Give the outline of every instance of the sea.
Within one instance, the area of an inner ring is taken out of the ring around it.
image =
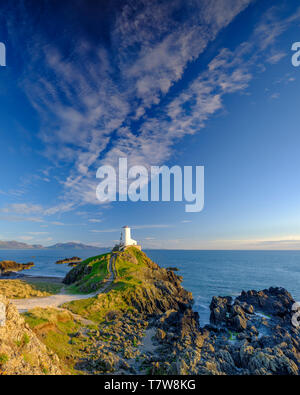
[[[179,269],[178,274],[183,277],[183,286],[194,294],[194,310],[200,314],[200,324],[204,325],[209,322],[209,305],[213,296],[238,296],[242,290],[260,290],[274,286],[286,288],[292,295],[295,300],[300,302],[300,251],[218,251],[156,250],[144,250],[151,259],[162,267],[175,267]],[[22,263],[33,261],[36,267],[22,273],[36,276],[46,276],[63,277],[71,269],[66,265],[56,265],[55,262],[60,259],[77,256],[83,259],[105,253],[109,249],[86,249],[82,250],[60,249],[48,249],[31,250],[0,250],[0,260],[12,260]]]

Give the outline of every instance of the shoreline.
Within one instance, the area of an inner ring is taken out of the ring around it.
[[[20,274],[17,273],[9,276],[0,276],[0,281],[3,280],[30,280],[33,282],[43,281],[52,282],[56,282],[62,283],[64,277],[52,276],[40,276],[36,275]]]

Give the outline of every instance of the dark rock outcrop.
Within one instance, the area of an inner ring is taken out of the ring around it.
[[[73,257],[71,258],[67,258],[60,260],[56,261],[56,264],[68,264],[68,266],[75,266],[82,262],[82,259],[78,257]]]
[[[181,312],[173,310],[167,312],[161,316],[156,334],[157,341],[166,348],[165,354],[170,353],[176,360],[165,373],[181,374],[246,375],[299,375],[300,369],[300,331],[292,325],[291,319],[293,300],[290,294],[282,288],[271,288],[267,290],[243,292],[235,301],[230,297],[214,297],[210,305],[211,313],[211,325],[204,328],[199,327],[197,315],[189,308]]]
[[[248,322],[247,313],[251,315],[254,311],[253,306],[246,303],[242,306],[237,299],[232,305],[232,297],[213,297],[210,307],[211,313],[210,321],[214,324],[218,325],[222,325],[230,329],[235,330],[239,332],[245,330],[247,326],[247,320]]]
[[[292,297],[284,288],[271,288],[260,291],[252,291],[244,292],[232,303],[232,298],[213,298],[211,305],[211,321],[215,328],[209,335],[208,342],[217,351],[215,355],[209,354],[207,359],[215,367],[210,371],[214,374],[244,374],[267,375],[271,374],[280,375],[298,375],[300,368],[300,331],[291,324],[292,312],[291,308],[294,302]],[[224,352],[229,353],[231,360],[229,365],[223,363]],[[239,333],[231,333],[232,329]]]
[[[25,263],[24,264],[15,262],[15,261],[6,260],[4,261],[0,261],[0,275],[3,275],[12,272],[17,272],[30,269],[31,268],[35,265],[34,264],[33,262]]]
[[[64,284],[68,285],[72,284],[77,281],[81,278],[87,275],[91,272],[92,268],[91,266],[87,265],[80,264],[74,268],[69,272],[68,272],[63,281]]]
[[[257,292],[252,290],[247,292],[243,291],[237,300],[241,302],[245,302],[255,307],[256,310],[260,310],[267,314],[279,317],[290,322],[291,318],[291,307],[295,302],[289,292],[282,288],[277,288],[271,287],[270,289],[266,289],[262,291]]]

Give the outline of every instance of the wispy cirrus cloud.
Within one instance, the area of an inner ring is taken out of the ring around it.
[[[161,229],[174,227],[174,225],[170,224],[150,224],[148,225],[133,225],[132,224],[131,229],[137,229],[135,230],[142,229]],[[120,228],[114,228],[110,229],[99,229],[90,230],[90,232],[95,233],[107,233],[120,232]]]
[[[186,136],[197,133],[204,128],[207,121],[216,113],[224,108],[223,100],[226,95],[245,91],[256,73],[261,71],[261,65],[264,61],[268,50],[273,54],[273,63],[279,62],[280,58],[279,54],[274,58],[274,46],[277,38],[294,22],[300,20],[300,8],[291,16],[281,20],[278,27],[276,23],[279,19],[276,8],[271,8],[260,20],[247,41],[240,43],[233,51],[226,48],[220,50],[219,54],[212,59],[205,70],[201,72],[190,83],[188,87],[183,90],[159,111],[158,116],[146,118],[140,127],[138,136],[129,128],[124,128],[119,131],[119,138],[105,158],[107,162],[116,165],[115,158],[122,156],[129,158],[129,162],[135,164],[140,162],[147,165],[153,163],[153,153],[155,153],[155,160],[160,163],[167,160],[172,156],[174,145]],[[130,143],[134,138],[135,144],[133,151]]]
[[[23,215],[37,214],[41,214],[45,216],[50,216],[59,213],[66,212],[72,210],[73,204],[69,202],[67,203],[64,202],[57,205],[50,207],[45,207],[39,204],[23,203],[16,203],[10,204],[0,209],[0,212],[4,213],[25,214]]]
[[[288,55],[284,52],[280,51],[279,52],[273,53],[267,60],[269,63],[274,64],[278,63],[280,60],[287,56]]]
[[[49,234],[49,232],[28,232],[29,235],[35,236],[39,236],[47,234]]]
[[[7,213],[26,214],[31,215],[29,214],[34,214],[41,213],[43,209],[41,205],[37,205],[24,203],[14,203],[16,204],[11,204],[4,208],[0,209],[0,212]]]
[[[136,116],[138,117],[144,114],[146,108],[159,103],[161,96],[166,94],[174,83],[181,79],[188,64],[199,57],[209,43],[215,39],[217,34],[233,20],[251,1],[247,0],[207,0],[197,1],[193,0],[191,4],[180,1],[175,1],[168,3],[141,1],[125,6],[116,23],[116,27],[112,34],[116,48],[118,48],[122,74],[128,80],[134,92],[135,97],[139,104],[136,110]],[[132,46],[139,45],[140,51],[131,51]],[[184,18],[174,18],[175,14],[181,12]]]
[[[29,217],[10,215],[0,215],[0,220],[11,222],[27,222],[42,223],[44,222],[43,218],[39,217]]]
[[[103,163],[115,165],[119,156],[126,156],[129,160],[129,165],[136,164],[150,165],[163,163],[172,157],[175,144],[186,136],[198,133],[212,116],[224,108],[224,95],[242,92],[247,88],[256,71],[256,63],[263,63],[267,57],[270,64],[278,62],[284,56],[275,49],[276,40],[290,25],[299,19],[299,11],[288,17],[279,19],[275,8],[269,10],[253,29],[248,41],[238,44],[235,49],[224,48],[205,66],[200,69],[187,84],[171,94],[171,88],[181,81],[193,61],[201,59],[201,55],[210,43],[250,4],[252,0],[193,0],[187,3],[182,0],[167,2],[143,0],[126,3],[117,11],[109,32],[109,44],[101,42],[92,43],[86,38],[76,42],[68,56],[63,55],[62,46],[49,44],[41,31],[33,47],[27,46],[32,61],[24,70],[24,78],[21,84],[41,120],[40,137],[46,147],[45,154],[58,165],[62,164],[70,168],[67,177],[60,180],[64,191],[61,203],[55,206],[42,209],[44,215],[53,215],[71,210],[83,203],[98,203],[95,195],[96,181],[95,176],[96,168]],[[32,72],[35,64],[44,72],[38,77]],[[23,3],[22,15],[30,22],[30,17]],[[14,30],[16,21],[10,21],[10,28]],[[33,40],[37,37],[32,30]],[[40,214],[37,207],[35,214]],[[266,58],[266,51],[270,52]]]
[[[48,45],[46,37],[39,31],[38,36],[33,45],[25,48],[30,52],[31,64],[24,69],[24,78],[21,84],[29,99],[39,115],[42,123],[40,136],[46,147],[46,154],[60,163],[69,163],[73,166],[63,185],[67,191],[72,191],[65,199],[66,201],[96,203],[95,190],[95,168],[104,161],[108,161],[111,156],[125,151],[131,137],[138,139],[138,149],[136,153],[136,161],[143,163],[149,154],[149,132],[132,129],[131,122],[146,116],[144,111],[159,104],[162,98],[166,96],[172,86],[182,78],[189,63],[197,58],[216,37],[219,32],[226,27],[252,0],[194,0],[188,4],[182,0],[174,0],[167,3],[156,1],[134,1],[126,3],[116,11],[115,21],[110,27],[110,36],[111,44],[109,49],[102,43],[95,44],[83,39],[75,44],[72,57],[63,56],[60,46]],[[159,163],[163,154],[169,150],[170,140],[161,138],[154,130],[154,143],[161,146],[161,150],[151,157],[154,162]],[[217,98],[206,104],[206,111],[219,106]],[[24,3],[22,3],[22,16],[30,23],[30,16]],[[45,71],[38,77],[30,71],[37,65]],[[14,29],[14,19],[9,22],[10,29]],[[18,33],[15,29],[12,33],[16,41]],[[32,30],[33,38],[37,37]],[[182,17],[178,18],[180,12]]]

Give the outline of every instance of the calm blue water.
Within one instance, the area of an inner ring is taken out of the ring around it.
[[[285,287],[292,295],[296,301],[300,301],[300,251],[199,251],[145,250],[148,256],[162,267],[174,266],[180,269],[179,274],[183,276],[183,286],[193,293],[195,301],[194,309],[199,312],[201,326],[209,321],[209,306],[212,296],[225,295],[238,296],[242,290],[254,289],[259,290],[273,286]],[[56,276],[63,276],[71,269],[66,265],[56,265],[55,262],[59,259],[74,256],[78,256],[84,259],[88,257],[97,255],[109,251],[104,249],[89,249],[87,250],[0,250],[0,259],[10,259],[20,262],[33,261],[36,266],[25,273],[33,275]]]
[[[93,249],[79,250],[73,249],[42,250],[40,249],[36,250],[32,249],[28,250],[0,250],[0,260],[13,260],[20,263],[34,262],[36,266],[31,269],[23,271],[22,274],[37,276],[45,276],[64,277],[71,268],[64,264],[60,265],[55,264],[56,261],[62,259],[77,256],[83,259],[93,256],[99,255],[109,251],[106,249],[99,249]]]

